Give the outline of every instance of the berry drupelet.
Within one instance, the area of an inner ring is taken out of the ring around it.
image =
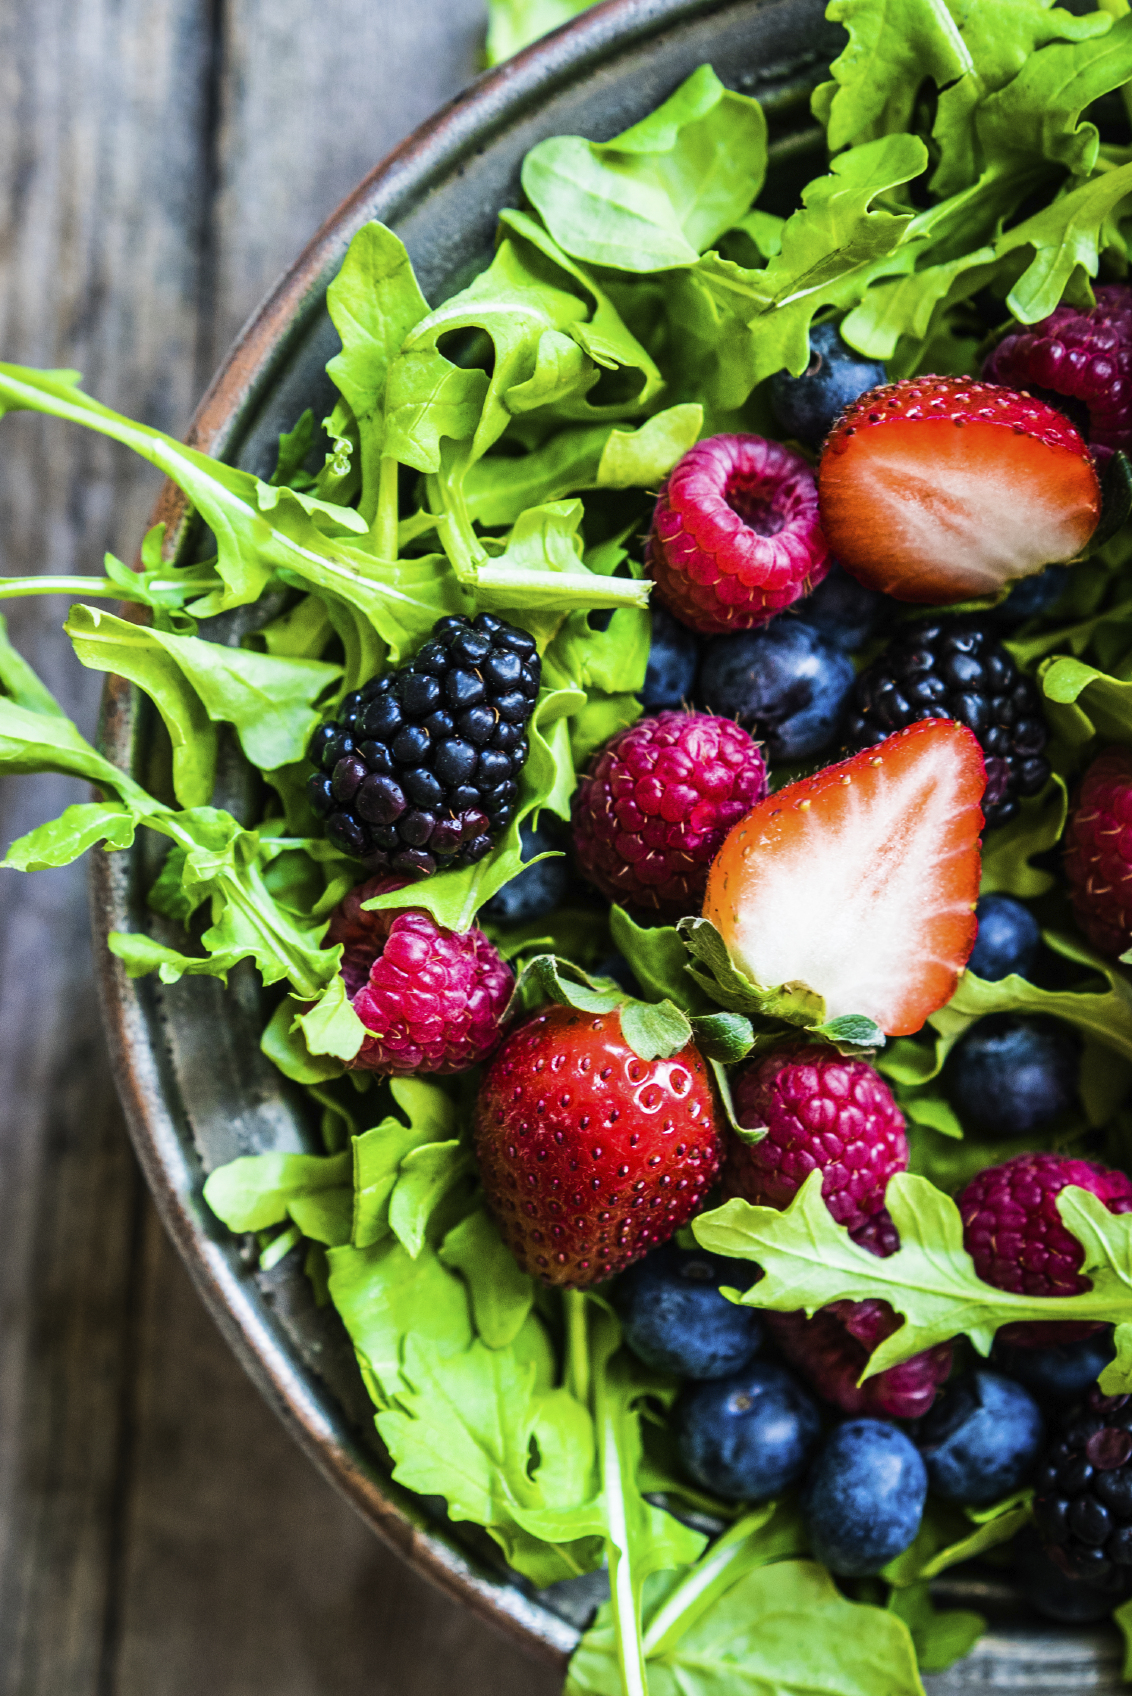
[[[1021,799],[1039,793],[1052,770],[1045,754],[1047,732],[1037,685],[1020,671],[985,619],[946,616],[906,625],[856,681],[849,708],[847,743],[854,751],[877,745],[893,732],[922,719],[953,719],[968,727],[978,739],[986,760],[987,786],[982,806],[988,829],[1004,824],[1017,814]]]
[[[1058,1434],[1039,1462],[1034,1503],[1035,1525],[1049,1555],[1065,1573],[1101,1589],[1118,1600],[1132,1592],[1132,1399],[1126,1396],[1104,1397],[1097,1389],[1065,1416]]]
[[[489,852],[513,818],[518,795],[518,779],[529,752],[527,729],[540,687],[541,663],[532,636],[483,612],[472,621],[459,615],[442,618],[411,663],[374,679],[344,698],[338,719],[321,726],[312,739],[308,755],[318,769],[307,784],[310,799],[334,845],[376,871],[387,869],[408,876],[425,876],[450,865],[477,861]]]

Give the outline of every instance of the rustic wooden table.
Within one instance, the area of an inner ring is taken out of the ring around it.
[[[164,1237],[137,1172],[112,1087],[92,980],[83,866],[53,874],[0,873],[0,1688],[2,1696],[425,1696],[553,1696],[560,1680],[405,1570],[296,1450],[225,1349]],[[224,348],[276,276],[345,192],[400,138],[474,74],[484,21],[479,0],[0,0],[0,358],[83,370],[89,389],[112,406],[180,434]],[[57,424],[17,415],[0,424],[0,572],[99,572],[104,550],[132,559],[157,487],[155,474],[120,448]],[[79,668],[60,630],[66,604],[49,599],[6,603],[13,638],[89,734],[95,726],[100,678]],[[77,784],[43,777],[0,785],[3,843],[80,797]]]

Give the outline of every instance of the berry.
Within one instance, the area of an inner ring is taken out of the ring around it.
[[[701,645],[696,633],[677,620],[658,602],[651,607],[652,634],[645,678],[641,691],[641,700],[647,713],[680,708],[692,695],[700,662]]]
[[[1033,1507],[1035,1526],[1051,1558],[1069,1576],[1126,1596],[1132,1589],[1132,1404],[1127,1396],[1108,1398],[1095,1391],[1063,1416],[1054,1438],[1038,1464]]]
[[[364,911],[362,904],[375,896],[404,887],[404,880],[376,877],[351,891],[332,913],[324,946],[344,945],[341,967],[348,998],[368,1032],[350,1067],[399,1077],[419,1072],[450,1074],[464,1071],[486,1059],[500,1040],[503,1019],[514,985],[513,974],[481,931],[455,932],[441,926],[425,910],[412,909]]]
[[[1027,1481],[1044,1440],[1044,1422],[1038,1405],[1026,1389],[1009,1378],[979,1368],[951,1384],[919,1426],[917,1442],[926,1463],[930,1487],[937,1496],[960,1505],[985,1506],[1006,1497]]]
[[[552,911],[566,899],[572,879],[569,862],[561,852],[559,843],[543,825],[537,829],[525,823],[520,829],[520,850],[523,861],[527,862],[542,854],[556,854],[554,858],[541,859],[523,869],[490,899],[481,910],[480,917],[497,924],[515,925],[527,923]]]
[[[1023,1385],[1042,1403],[1065,1404],[1078,1400],[1093,1384],[1115,1355],[1111,1329],[1106,1326],[1103,1330],[1073,1342],[1038,1348],[1014,1345],[1004,1342],[1000,1334],[995,1343],[992,1358],[997,1368]]]
[[[640,721],[617,734],[600,750],[579,782],[573,805],[574,839],[579,869],[608,899],[641,910],[675,918],[695,911],[700,905],[710,865],[731,826],[767,793],[767,776],[762,756],[747,732],[727,719],[687,712],[666,712]]]
[[[749,1262],[730,1261],[701,1250],[684,1251],[667,1242],[630,1268],[617,1283],[614,1299],[627,1345],[648,1367],[697,1380],[714,1380],[737,1372],[757,1352],[763,1337],[762,1317],[755,1310],[732,1303],[720,1294],[720,1285],[744,1289],[751,1283],[754,1269]]]
[[[686,1390],[676,1409],[677,1444],[683,1465],[696,1484],[726,1499],[758,1503],[778,1496],[803,1476],[821,1434],[821,1415],[809,1393],[780,1364],[756,1360],[728,1377],[694,1385]]]
[[[628,995],[636,999],[644,999],[643,991],[628,962],[620,953],[607,955],[590,969],[590,976],[612,978]]]
[[[1077,923],[1093,946],[1104,955],[1120,956],[1132,945],[1132,754],[1113,747],[1094,760],[1086,773],[1068,825],[1064,863]]]
[[[844,652],[854,652],[865,644],[883,621],[886,608],[885,598],[880,592],[866,588],[834,561],[827,575],[811,594],[796,604],[795,616],[817,629],[826,639]]]
[[[720,1144],[716,1105],[706,1065],[693,1043],[672,1058],[642,1061],[623,1039],[618,1012],[595,1016],[552,1004],[511,1032],[485,1072],[477,1100],[474,1132],[484,1193],[520,1266],[549,1284],[580,1288],[609,1278],[673,1235],[698,1210],[720,1167]]]
[[[1012,581],[1076,556],[1091,536],[1101,513],[1100,486],[1091,456],[1075,427],[1045,402],[963,377],[923,376],[876,388],[843,412],[826,442],[819,470],[820,517],[832,553],[860,582],[905,601],[946,605],[999,592]]]
[[[759,629],[716,637],[705,646],[701,675],[701,696],[709,710],[736,720],[764,742],[771,760],[803,760],[821,751],[834,739],[855,675],[852,661],[812,626],[792,617],[779,617]]]
[[[662,484],[646,552],[649,570],[657,585],[657,597],[684,625],[705,634],[747,629],[764,623],[819,583],[829,567],[829,554],[818,516],[817,493],[812,470],[800,454],[756,435],[718,435],[692,446]]]
[[[1056,1208],[1056,1198],[1067,1185],[1079,1186],[1098,1196],[1112,1214],[1132,1212],[1132,1181],[1124,1173],[1089,1161],[1048,1153],[1026,1153],[976,1174],[957,1198],[964,1229],[964,1246],[973,1259],[977,1275],[996,1288],[1041,1297],[1071,1296],[1090,1287],[1078,1273],[1084,1258],[1083,1246],[1065,1227]],[[1034,1347],[1073,1341],[1097,1331],[1095,1323],[1055,1322],[1014,1323],[999,1330],[999,1339],[1007,1344],[1028,1343]]]
[[[786,434],[813,448],[818,448],[842,409],[867,391],[886,382],[884,365],[865,358],[847,345],[833,322],[828,321],[813,327],[810,337],[811,357],[807,368],[797,379],[784,370],[773,377],[770,384],[771,404],[779,425]]]
[[[436,622],[431,636],[409,664],[377,677],[343,698],[337,718],[316,730],[307,755],[318,769],[308,782],[308,795],[333,845],[371,867],[417,877],[483,858],[514,817],[519,777],[529,752],[526,729],[539,692],[542,665],[532,636],[484,612],[473,621],[453,615]]]
[[[1038,686],[1019,671],[984,619],[943,617],[905,625],[876,660],[856,679],[845,732],[848,746],[857,749],[875,745],[892,732],[914,722],[949,718],[965,725],[975,734],[985,755],[986,785],[983,807],[988,828],[1004,824],[1019,811],[1020,797],[1035,795],[1044,787],[1051,769],[1044,753],[1047,735]]]
[[[1043,571],[1015,583],[1004,601],[992,609],[988,616],[999,630],[1013,630],[1030,619],[1051,613],[1066,591],[1070,575],[1070,568],[1063,565],[1050,565]]]
[[[979,839],[984,772],[982,754],[971,731],[951,721],[919,723],[864,752],[786,787],[756,806],[731,832],[710,869],[703,912],[720,933],[736,966],[764,988],[801,980],[825,999],[827,1017],[867,1014],[889,1035],[909,1035],[950,998],[973,945],[980,865]]]
[[[976,908],[978,931],[975,946],[968,962],[968,970],[985,981],[998,981],[1012,974],[1027,978],[1034,965],[1041,942],[1040,928],[1029,908],[1011,897],[999,894],[989,894],[980,899]]]
[[[887,1084],[866,1061],[844,1058],[826,1044],[781,1047],[732,1076],[735,1117],[746,1128],[766,1127],[766,1137],[754,1144],[729,1136],[723,1182],[728,1196],[740,1196],[753,1204],[785,1209],[816,1166],[823,1170],[822,1195],[834,1220],[854,1231],[882,1209],[890,1175],[908,1168],[908,1148],[904,1119]]]
[[[1011,1548],[1019,1592],[1041,1615],[1064,1624],[1084,1624],[1105,1619],[1127,1594],[1127,1577],[1124,1569],[1112,1565],[1097,1583],[1069,1575],[1044,1546],[1037,1532],[1028,1526],[1015,1538]]]
[[[873,1574],[909,1546],[918,1532],[926,1498],[927,1478],[923,1459],[909,1438],[894,1426],[869,1419],[854,1419],[839,1426],[829,1437],[811,1473],[802,1498],[813,1556],[841,1577],[858,1577]]]
[[[918,1418],[930,1409],[940,1385],[948,1379],[952,1360],[952,1344],[944,1342],[859,1383],[870,1353],[903,1323],[887,1301],[870,1299],[859,1302],[844,1300],[831,1305],[807,1319],[803,1312],[764,1314],[770,1334],[785,1358],[800,1372],[822,1398],[847,1414],[906,1419]],[[860,1234],[854,1233],[854,1241],[863,1242]]]
[[[1045,320],[1010,331],[984,362],[983,378],[1028,393],[1056,407],[1070,417],[1101,459],[1114,450],[1132,448],[1132,289],[1122,283],[1097,286],[1094,307],[1087,310],[1062,304]]]
[[[965,1035],[948,1056],[944,1076],[945,1089],[963,1125],[995,1140],[1039,1134],[1076,1102],[1078,1089],[1079,1048],[1071,1031],[1050,1018],[1005,1014],[984,1017]]]

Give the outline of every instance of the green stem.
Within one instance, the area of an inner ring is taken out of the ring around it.
[[[0,577],[0,599],[40,595],[63,594],[137,602],[148,605],[155,593],[176,592],[185,596],[208,592],[218,586],[219,580],[213,572],[206,578],[196,579],[188,578],[150,583],[145,594],[132,594],[129,589],[107,577],[82,575],[68,576]]]
[[[625,1512],[625,1483],[614,1418],[606,1405],[603,1377],[599,1376],[595,1384],[595,1419],[599,1435],[603,1492],[607,1524],[606,1544],[617,1655],[623,1696],[649,1696],[640,1627],[639,1613],[631,1563],[628,1556],[629,1532]]]
[[[397,459],[385,455],[380,462],[377,508],[373,527],[377,556],[383,560],[394,561],[398,558],[398,539],[399,505],[398,480],[399,465]]]
[[[563,1302],[566,1333],[565,1366],[565,1387],[584,1407],[589,1405],[591,1380],[586,1297],[581,1290],[569,1290],[564,1293]]]
[[[653,1617],[643,1635],[642,1646],[645,1657],[661,1656],[681,1637],[722,1591],[729,1588],[743,1573],[730,1570],[741,1562],[745,1569],[750,1557],[748,1540],[763,1528],[773,1512],[773,1505],[755,1510],[738,1521],[711,1547],[667,1597]]]

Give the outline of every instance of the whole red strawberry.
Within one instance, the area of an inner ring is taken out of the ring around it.
[[[1132,1213],[1132,1181],[1122,1172],[1089,1161],[1048,1153],[1026,1153],[976,1174],[957,1199],[964,1228],[964,1245],[973,1259],[978,1276],[999,1289],[1041,1297],[1072,1296],[1090,1287],[1079,1271],[1084,1257],[1083,1247],[1063,1225],[1055,1200],[1065,1186],[1078,1186],[1099,1197],[1112,1214]],[[1035,1346],[1072,1341],[1099,1329],[1089,1322],[1014,1323],[999,1330],[1002,1342]]]
[[[1094,307],[1088,310],[1062,304],[1047,318],[1033,325],[1018,326],[1003,338],[984,362],[983,378],[1027,392],[1071,412],[1098,458],[1132,447],[1132,289],[1126,283],[1096,286]]]
[[[820,512],[833,555],[862,583],[905,601],[944,605],[992,594],[1052,563],[1073,559],[1092,535],[1100,514],[1100,487],[1093,461],[1078,431],[1058,410],[1031,396],[964,377],[925,375],[872,389],[843,411],[826,441],[819,470]]]
[[[612,738],[595,757],[588,772],[580,779],[573,806],[574,840],[579,867],[607,898],[641,911],[676,917],[698,911],[712,862],[731,826],[768,792],[766,770],[761,754],[749,734],[732,721],[706,714],[669,711],[642,719]]]
[[[641,1060],[624,1040],[617,1011],[597,1016],[557,1005],[544,1008],[510,1034],[484,1074],[475,1112],[475,1142],[484,1192],[518,1264],[548,1284],[579,1288],[604,1281],[673,1235],[699,1208],[719,1168],[721,1150],[716,1105],[705,1062],[692,1043],[671,1059]]]
[[[514,985],[514,975],[481,931],[454,932],[439,925],[428,912],[418,909],[363,911],[362,903],[378,895],[404,887],[404,880],[377,877],[351,891],[333,912],[324,945],[344,944],[341,968],[349,1000],[369,1033],[350,1067],[398,1076],[421,1072],[443,1074],[461,1072],[484,1060],[499,1042],[504,1014]]]
[[[926,1414],[951,1370],[952,1344],[943,1342],[858,1384],[869,1355],[904,1322],[887,1301],[872,1299],[860,1302],[841,1301],[821,1310],[808,1320],[803,1312],[764,1314],[769,1331],[784,1355],[810,1382],[819,1395],[849,1415],[870,1417],[912,1419]]]
[[[704,635],[749,629],[764,623],[816,586],[830,569],[830,554],[819,522],[814,474],[805,459],[795,451],[756,435],[717,435],[695,445],[685,454],[661,487],[647,550],[648,565],[662,603],[685,624]]]
[[[1120,956],[1132,945],[1132,755],[1122,749],[1109,749],[1093,762],[1086,774],[1066,832],[1065,869],[1077,922],[1095,948],[1106,955]]]

